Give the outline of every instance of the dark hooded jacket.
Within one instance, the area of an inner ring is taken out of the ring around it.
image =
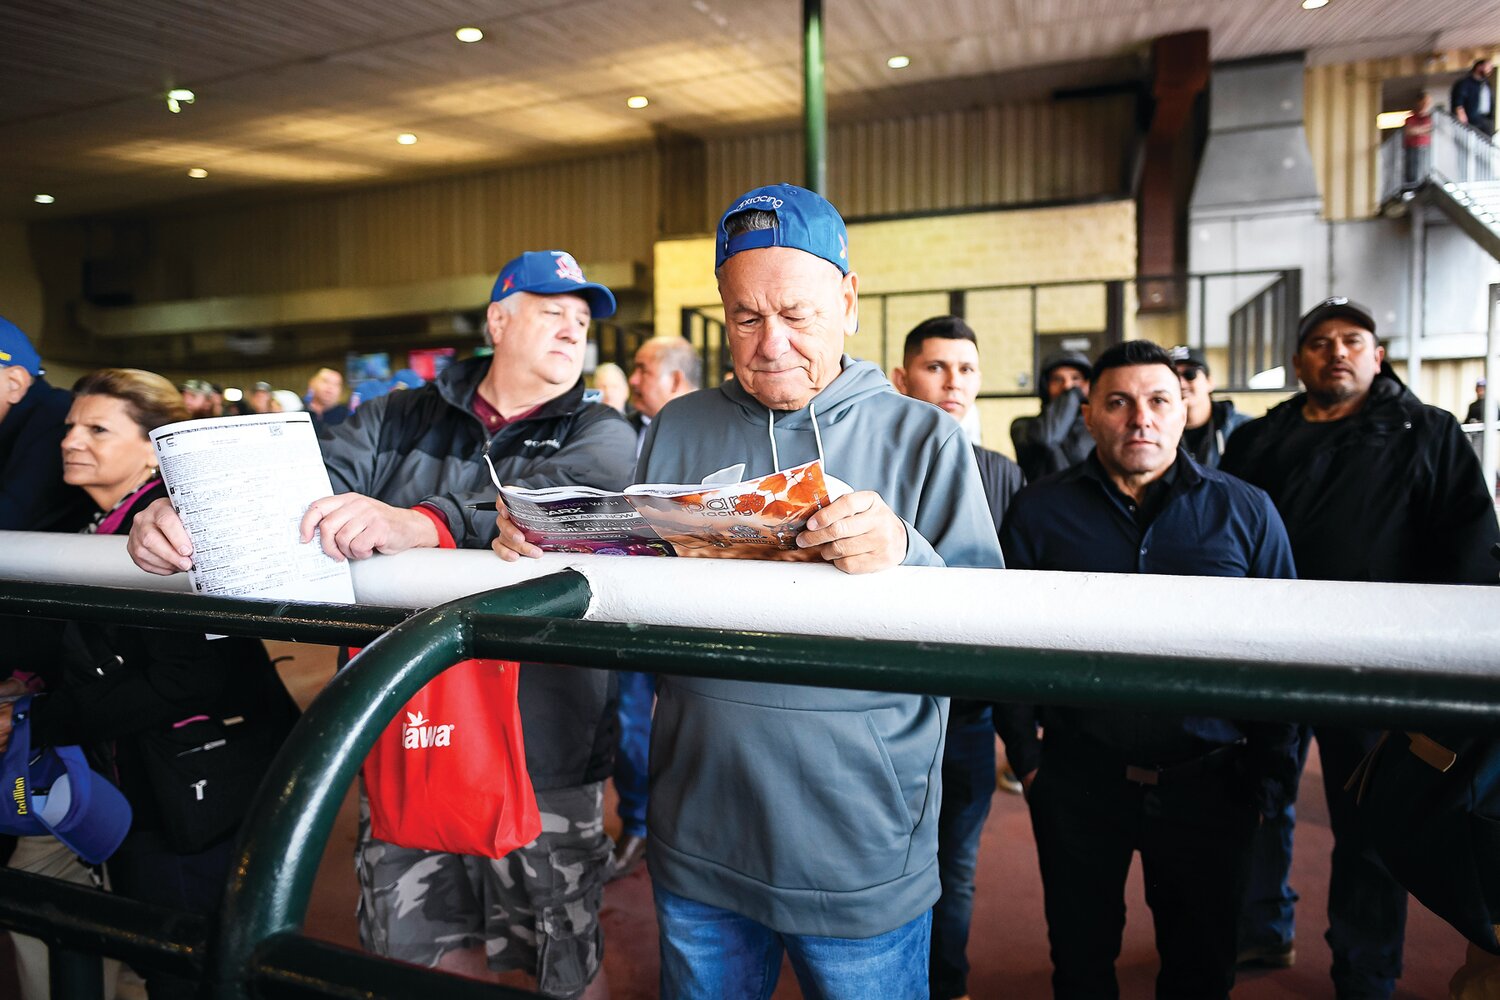
[[[1349,418],[1324,424],[1311,424],[1301,417],[1307,394],[1302,392],[1236,431],[1220,469],[1265,489],[1285,521],[1299,576],[1308,579],[1426,583],[1495,583],[1500,566],[1490,554],[1499,537],[1492,491],[1485,486],[1479,461],[1451,413],[1419,401],[1384,364],[1363,407]]]
[[[75,531],[87,523],[93,511],[93,504],[82,490],[64,483],[60,447],[73,394],[49,384],[39,375],[21,400],[12,406],[0,421],[0,530],[55,531]]]

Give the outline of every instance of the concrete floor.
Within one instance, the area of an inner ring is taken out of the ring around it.
[[[1050,968],[1034,844],[1023,800],[999,793],[983,835],[971,944],[971,994],[975,999],[1048,997]],[[1301,894],[1296,965],[1287,970],[1243,972],[1232,995],[1238,1000],[1283,1000],[1287,998],[1332,998],[1328,949],[1324,942],[1327,869],[1331,840],[1314,753],[1303,786],[1309,793],[1300,806],[1294,885]],[[606,936],[605,968],[614,1000],[649,1000],[657,995],[658,941],[648,873],[643,869],[607,887],[602,917]],[[354,911],[356,888],[351,860],[357,831],[353,793],[345,801],[320,867],[306,929],[308,935],[357,947]],[[1405,954],[1406,972],[1395,995],[1400,1000],[1428,1000],[1447,996],[1447,980],[1463,960],[1464,942],[1458,934],[1414,901],[1411,905]],[[1118,971],[1123,998],[1150,998],[1157,968],[1149,912],[1145,906],[1138,865],[1132,871],[1127,894],[1128,918]],[[273,657],[290,657],[280,665],[292,693],[305,704],[333,674],[331,649],[270,642]],[[15,995],[8,948],[0,944],[0,998]],[[780,1000],[801,997],[788,965],[775,995]],[[608,824],[614,825],[612,790],[607,803]]]

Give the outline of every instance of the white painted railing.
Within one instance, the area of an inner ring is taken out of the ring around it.
[[[1492,673],[1500,669],[1500,588],[948,569],[899,568],[866,576],[848,576],[829,566],[762,562],[552,555],[511,564],[486,551],[423,550],[356,563],[353,580],[360,603],[398,607],[426,607],[571,567],[586,574],[594,594],[590,620],[926,641],[1355,666],[1426,666],[1447,671]],[[121,538],[0,532],[0,579],[186,591],[186,577],[154,577],[133,567]]]

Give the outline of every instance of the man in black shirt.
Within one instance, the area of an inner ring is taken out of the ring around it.
[[[1496,583],[1497,572],[1489,551],[1500,535],[1493,504],[1475,455],[1452,415],[1417,399],[1386,364],[1369,310],[1341,296],[1320,303],[1300,320],[1293,364],[1306,390],[1241,428],[1232,438],[1221,468],[1268,491],[1284,519],[1300,577],[1313,579],[1429,583]],[[1355,802],[1342,786],[1380,734],[1376,732],[1320,724],[1312,729],[1318,741],[1334,842],[1330,888],[1328,941],[1333,954],[1332,974],[1338,997],[1389,998],[1400,973],[1407,893],[1387,872],[1360,830]],[[1241,962],[1291,965],[1294,895],[1287,886],[1293,827],[1291,806],[1258,830],[1256,867],[1241,928]]]
[[[949,1000],[967,995],[967,943],[972,913],[975,873],[981,832],[989,812],[995,784],[996,753],[991,706],[985,703],[955,699],[951,706],[942,767],[943,797],[940,810],[938,858],[943,894],[934,906],[931,941],[930,994],[934,1000]],[[981,383],[976,335],[964,320],[955,316],[938,316],[918,324],[906,337],[902,367],[892,370],[892,382],[901,393],[934,404],[962,422],[976,402]],[[1025,483],[1020,467],[1002,454],[974,445],[973,449],[997,533],[1010,501]]]

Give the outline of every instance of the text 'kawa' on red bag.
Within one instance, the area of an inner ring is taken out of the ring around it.
[[[542,823],[527,768],[518,702],[519,663],[508,661],[469,659],[450,667],[416,694],[379,737],[363,768],[374,838],[403,847],[498,858],[538,837]]]

